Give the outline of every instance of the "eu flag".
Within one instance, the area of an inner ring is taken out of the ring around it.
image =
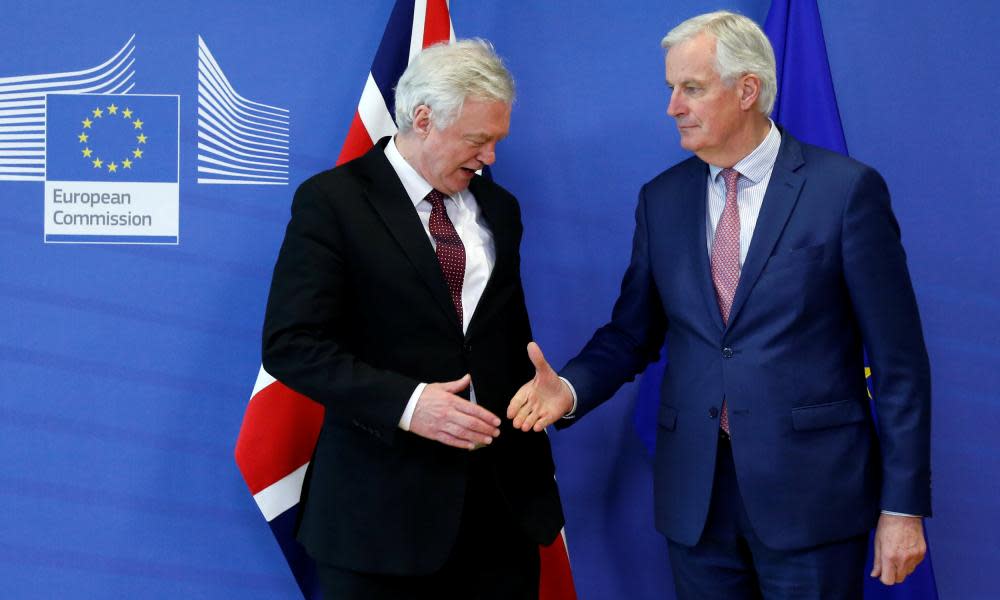
[[[48,94],[46,110],[46,180],[51,181],[146,182],[178,182],[178,96],[165,95]]]

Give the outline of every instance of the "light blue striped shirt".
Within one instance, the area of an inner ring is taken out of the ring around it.
[[[744,264],[764,197],[776,160],[781,140],[780,134],[772,120],[769,133],[761,143],[749,154],[732,167],[741,174],[737,184],[737,202],[740,220],[740,267]],[[721,173],[724,168],[709,164],[709,177],[707,189],[707,205],[706,236],[709,255],[711,251],[715,230],[724,208],[726,193],[726,185]]]

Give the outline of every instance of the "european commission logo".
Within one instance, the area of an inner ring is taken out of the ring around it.
[[[179,97],[174,95],[51,94],[46,96],[45,159],[45,215],[44,238],[47,243],[114,243],[177,244],[179,239]]]
[[[44,242],[49,243],[179,244],[179,95],[132,94],[136,84],[136,35],[132,36],[103,62],[80,70],[0,77],[0,182],[44,182]],[[198,35],[197,90],[197,122],[189,128],[197,133],[196,171],[186,175],[188,183],[263,186],[288,186],[290,155],[290,110],[240,96],[203,40]]]

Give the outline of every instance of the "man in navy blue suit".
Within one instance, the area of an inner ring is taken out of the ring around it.
[[[921,517],[930,516],[930,371],[913,290],[885,182],[873,169],[848,158],[799,142],[768,119],[777,91],[772,47],[758,26],[743,16],[722,12],[698,16],[679,25],[664,38],[670,116],[676,120],[682,146],[695,154],[646,183],[640,191],[631,259],[611,319],[557,376],[534,343],[527,348],[537,373],[511,400],[507,414],[521,430],[568,426],[600,404],[655,359],[665,340],[670,360],[661,390],[654,478],[656,526],[667,538],[676,588],[680,598],[861,598],[868,533],[876,527],[873,575],[889,585],[905,580],[926,553]],[[870,411],[864,372],[865,349],[872,367],[876,416]]]

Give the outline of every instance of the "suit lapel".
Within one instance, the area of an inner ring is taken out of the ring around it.
[[[783,137],[775,165],[763,201],[746,259],[743,266],[730,314],[730,326],[735,322],[742,307],[745,303],[785,226],[790,215],[796,204],[805,179],[796,172],[804,163],[800,144],[786,132],[782,132]]]
[[[694,198],[693,209],[687,212],[692,216],[693,223],[681,229],[689,234],[686,246],[696,262],[697,285],[703,299],[711,321],[721,333],[724,327],[711,275],[707,236],[707,189],[708,165],[698,159],[698,168],[693,169],[687,183],[687,188],[680,191],[679,197]]]
[[[358,169],[370,181],[365,193],[368,200],[406,256],[418,272],[437,303],[460,332],[461,327],[436,255],[413,205],[402,184],[384,154],[384,148],[389,138],[383,138],[372,150],[359,159]]]
[[[485,184],[483,180],[477,176],[471,182],[470,187],[482,215],[490,229],[493,238],[495,250],[495,262],[486,285],[470,321],[467,336],[485,319],[491,307],[497,282],[518,250],[513,224],[509,223],[506,212],[499,197],[491,186]]]

